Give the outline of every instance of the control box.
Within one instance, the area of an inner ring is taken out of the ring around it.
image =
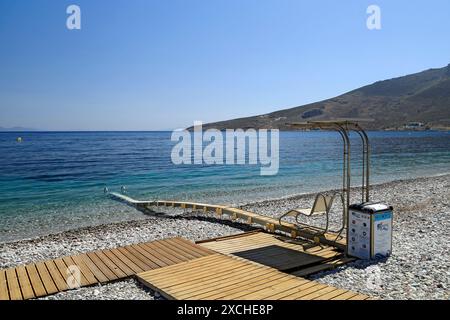
[[[392,236],[393,214],[393,207],[383,203],[366,202],[364,203],[349,205],[348,224],[348,249],[347,253],[352,256],[362,259],[372,259],[386,257],[392,253]]]

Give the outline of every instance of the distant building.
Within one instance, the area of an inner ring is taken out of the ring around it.
[[[407,124],[403,127],[406,129],[421,129],[425,127],[424,123],[418,122],[411,122]]]

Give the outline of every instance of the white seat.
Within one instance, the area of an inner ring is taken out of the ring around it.
[[[295,217],[297,223],[301,225],[306,226],[305,224],[298,221],[298,215],[310,216],[321,215],[326,214],[327,218],[327,223],[325,228],[323,232],[324,234],[328,229],[328,216],[334,199],[334,195],[330,196],[319,193],[316,197],[312,208],[303,208],[293,209],[287,212],[279,217],[279,222],[281,226],[282,222],[282,218],[289,216]]]

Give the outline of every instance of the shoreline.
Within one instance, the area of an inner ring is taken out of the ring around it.
[[[394,206],[393,255],[386,261],[375,264],[381,271],[383,282],[383,289],[368,289],[366,283],[368,270],[373,267],[369,262],[357,261],[331,271],[317,274],[310,277],[317,281],[386,299],[449,299],[450,236],[446,233],[450,226],[450,174],[442,174],[437,176],[398,180],[372,185],[371,196],[373,200],[383,200]],[[211,214],[207,215],[189,212],[185,213],[180,209],[168,209],[168,216],[147,216],[140,219],[79,228],[29,239],[0,243],[0,269],[99,249],[106,249],[124,245],[172,237],[181,236],[193,241],[240,233],[254,228],[246,224],[217,219]],[[50,296],[48,299],[118,299],[124,298],[153,299],[153,294],[131,279],[115,283],[79,289]],[[239,206],[247,210],[274,217],[295,207],[311,206],[315,193],[293,195],[288,198],[264,200]],[[330,219],[331,226],[339,226],[342,218],[337,213]],[[359,201],[358,187],[353,187],[352,192],[352,201]],[[317,223],[317,219],[311,219],[310,223]]]
[[[155,217],[150,215],[145,216],[142,212],[142,216],[136,219],[131,219],[123,221],[116,221],[114,222],[97,224],[89,226],[76,227],[61,231],[53,232],[33,237],[26,237],[15,240],[0,242],[0,246],[7,244],[12,244],[22,242],[33,242],[43,238],[54,236],[62,236],[65,234],[69,235],[77,231],[83,232],[87,231],[91,231],[95,232],[103,228],[107,228],[110,226],[134,224],[138,222],[142,222]],[[244,208],[250,208],[250,207],[263,205],[267,203],[286,201],[291,201],[315,196],[319,191],[315,192],[309,192],[292,194],[280,197],[277,197],[260,200],[252,201],[245,203],[238,203],[235,207]],[[397,179],[390,181],[373,184],[371,186],[371,192],[374,188],[378,188],[396,183],[406,183],[418,180],[430,179],[448,176],[450,179],[450,172],[445,172],[436,174],[411,178]],[[351,187],[352,196],[359,191],[361,187],[359,184]],[[175,209],[167,214],[173,217],[180,215],[180,211]],[[342,189],[326,189],[319,192],[330,193],[339,191]],[[168,207],[165,211],[171,211]],[[145,199],[135,199],[138,200],[147,200]]]

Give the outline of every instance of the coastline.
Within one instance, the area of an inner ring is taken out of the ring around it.
[[[386,299],[450,299],[448,291],[450,287],[448,269],[450,265],[450,237],[446,232],[450,226],[449,218],[450,214],[450,174],[442,174],[429,177],[397,180],[373,185],[371,191],[371,199],[385,201],[394,206],[394,224],[393,255],[385,261],[375,264],[380,270],[383,287],[370,290],[366,284],[368,267],[373,267],[366,262],[358,261],[328,272],[318,274],[310,277],[318,281]],[[185,213],[179,209],[169,211],[167,216],[161,217],[148,216],[142,219],[101,225],[76,229],[34,238],[4,243],[0,243],[0,267],[2,268],[99,249],[105,249],[140,242],[170,237],[181,236],[193,241],[238,233],[253,229],[249,226],[224,220],[218,220],[212,215]],[[153,299],[152,293],[143,289],[133,280],[126,280],[116,283],[80,289],[58,294],[47,298],[75,299],[106,299],[120,298]],[[247,210],[272,216],[276,216],[294,207],[310,206],[315,194],[301,194],[279,199],[270,199],[251,203],[241,206]],[[352,201],[358,202],[359,196],[356,186],[352,191]],[[332,226],[338,226],[341,220],[336,214],[331,221]]]

